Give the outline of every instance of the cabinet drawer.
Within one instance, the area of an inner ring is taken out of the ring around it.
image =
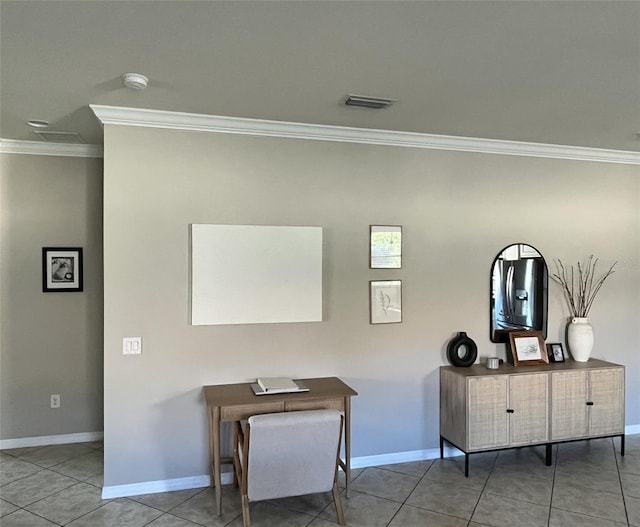
[[[323,409],[336,409],[344,412],[344,398],[333,398],[335,399],[317,400],[293,401],[287,401],[285,404],[285,410],[288,411],[304,410]]]
[[[246,419],[251,416],[254,415],[269,413],[281,412],[285,410],[285,405],[284,401],[276,401],[267,404],[245,405],[241,405],[229,407],[223,407],[221,411],[221,421],[237,421]]]

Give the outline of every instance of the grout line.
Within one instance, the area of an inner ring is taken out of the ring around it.
[[[361,470],[352,480],[352,486],[370,468],[376,468],[394,474],[401,476],[407,476],[417,480],[402,502],[392,500],[371,494],[367,494],[374,497],[395,503],[400,505],[386,525],[388,527],[397,519],[400,512],[404,506],[415,507],[407,504],[408,500],[422,482],[427,481],[433,481],[442,484],[448,484],[429,477],[429,473],[439,461],[441,462],[445,461],[460,464],[454,460],[443,460],[434,459],[430,460],[423,460],[430,462],[424,471],[421,476],[383,467],[368,467]],[[176,516],[173,512],[176,508],[180,506],[204,492],[207,492],[208,487],[202,489],[181,501],[167,510],[163,510],[148,504],[141,502],[135,500],[135,497],[123,498],[122,499],[151,508],[159,512],[161,515],[144,525],[150,525],[159,518],[166,516],[180,518],[190,522],[195,526],[201,526],[198,522]],[[547,527],[550,523],[552,511],[553,507],[559,510],[566,510],[571,513],[576,513],[562,507],[554,507],[554,493],[557,480],[557,476],[558,464],[562,456],[561,449],[562,445],[554,444],[552,451],[552,464],[551,495],[547,519]],[[612,449],[614,454],[623,505],[625,510],[626,524],[631,526],[626,498],[622,483],[621,462],[624,460],[616,455],[616,438],[609,438],[607,445],[607,450]],[[471,515],[466,521],[467,526],[474,521],[473,518],[482,497],[487,493],[488,481],[498,468],[499,457],[502,453],[511,451],[512,449],[497,452],[493,460]],[[40,468],[36,472],[9,482],[4,485],[8,485],[39,473],[45,470],[57,472],[54,468],[60,464],[49,467],[44,467],[15,455],[4,452],[9,458],[20,460]],[[66,474],[61,474],[75,481],[72,485],[39,499],[35,503],[51,497],[66,491],[82,482],[95,488],[100,488],[95,485],[86,481]],[[33,504],[22,507],[18,506],[3,498],[6,501],[16,507],[15,511],[2,517],[3,520],[20,511],[40,517],[52,522],[54,521],[39,514],[32,512],[26,508]],[[313,515],[309,513],[305,513],[311,518],[307,526],[311,525],[316,519],[321,518],[321,514],[329,507],[333,507],[333,499],[331,499],[327,505]],[[100,505],[72,520],[75,521],[88,515],[94,513],[99,509],[117,500],[101,500]],[[417,508],[459,520],[465,521],[465,519],[454,516],[444,513],[423,508],[419,506],[415,506]],[[237,520],[242,514],[235,516],[225,523],[227,526]],[[584,513],[577,513],[594,519],[603,519]],[[345,496],[345,488],[340,489],[341,497]],[[80,454],[70,459],[75,459],[81,457],[85,454]],[[301,512],[294,509],[287,507],[288,511]],[[0,471],[3,469],[0,463]],[[326,520],[332,523],[332,520]]]
[[[558,458],[559,452],[559,444],[554,444],[552,448],[552,456],[553,474],[551,488],[551,494],[549,503],[549,507],[547,521],[547,525],[550,525],[551,517],[551,513],[553,505],[553,500],[555,484],[556,475]],[[555,457],[553,451],[555,449]]]
[[[495,456],[490,470],[486,479],[483,486],[472,512],[466,525],[470,525],[471,521],[474,521],[473,517],[476,511],[480,501],[481,501],[486,489],[488,482],[496,467],[497,461],[502,451],[498,451]],[[469,461],[472,460],[470,456]]]
[[[632,525],[629,520],[621,481],[620,473],[617,456],[615,454],[615,445],[613,436],[606,438],[592,438],[585,441],[590,441],[593,439],[608,439],[611,443],[613,447],[614,455],[616,462],[616,469],[620,483],[621,497],[625,508],[626,524],[628,526]],[[597,520],[602,521],[603,517],[596,516],[585,512],[580,512],[562,507],[552,507],[554,508],[565,511],[570,513],[588,517]],[[619,496],[617,494],[606,491],[600,491],[599,492],[613,495],[617,497]],[[558,443],[558,450],[562,444],[568,445],[569,443]],[[614,520],[607,520],[614,523],[621,523]],[[583,487],[589,490],[596,490],[589,487]],[[554,471],[554,481],[555,479],[555,469]],[[582,485],[576,484],[578,486]]]
[[[616,453],[614,438],[611,438],[611,442],[612,440],[615,461],[618,474],[618,480],[619,480],[623,506],[624,508],[627,525],[631,525],[628,511],[627,507],[625,494],[624,490],[620,471],[620,467]]]
[[[392,524],[395,518],[402,509],[406,504],[409,498],[424,479],[426,474],[431,468],[435,462],[435,460],[431,460],[429,466],[418,480],[396,511],[392,516],[387,524],[387,527]],[[388,470],[390,472],[397,473],[399,472]]]

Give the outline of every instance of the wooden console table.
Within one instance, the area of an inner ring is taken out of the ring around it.
[[[302,379],[308,388],[308,392],[263,395],[257,396],[252,392],[251,383],[203,386],[203,390],[209,417],[209,444],[211,484],[215,487],[217,514],[221,515],[221,463],[231,463],[231,458],[220,458],[220,422],[244,420],[253,415],[287,411],[321,409],[337,409],[344,412],[344,445],[345,459],[339,462],[345,473],[347,498],[349,496],[350,476],[350,398],[358,393],[336,377]]]

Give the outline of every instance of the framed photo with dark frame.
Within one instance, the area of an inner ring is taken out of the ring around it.
[[[370,225],[370,269],[398,269],[402,267],[402,226],[394,226]]]
[[[387,281],[370,281],[370,324],[402,323],[402,287],[401,280],[389,280]]]
[[[83,291],[83,271],[82,248],[42,247],[42,264],[43,292],[79,292]]]
[[[562,343],[546,343],[548,356],[550,362],[565,362],[565,357]]]
[[[536,365],[549,363],[549,358],[545,346],[543,335],[541,331],[511,331],[509,335],[510,348],[513,356],[514,366]]]

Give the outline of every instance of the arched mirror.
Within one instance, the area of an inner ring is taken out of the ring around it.
[[[540,330],[546,339],[547,327],[547,304],[548,274],[546,262],[540,253],[532,246],[525,244],[514,244],[504,248],[495,258],[491,267],[490,290],[490,337],[492,342],[506,342],[510,331]]]

